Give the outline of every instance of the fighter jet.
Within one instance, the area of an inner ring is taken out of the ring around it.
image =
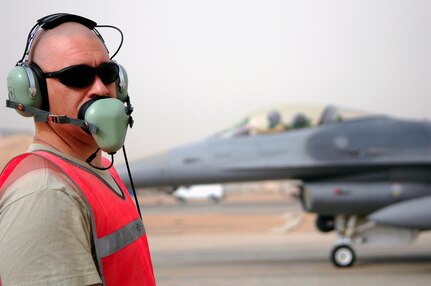
[[[247,117],[232,127],[200,141],[175,148],[164,153],[132,162],[130,166],[136,187],[174,186],[266,180],[300,179],[301,183],[300,199],[305,212],[317,213],[316,226],[322,232],[336,231],[337,239],[330,256],[332,263],[338,267],[348,267],[354,264],[356,256],[352,243],[397,243],[410,242],[422,231],[431,230],[431,124],[427,121],[402,119],[380,114],[369,114],[332,106],[307,108],[305,112],[293,112],[292,108],[269,109]],[[120,169],[120,174],[126,178],[125,171]]]

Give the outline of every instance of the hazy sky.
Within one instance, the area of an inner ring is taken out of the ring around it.
[[[0,19],[3,38],[0,50],[3,57],[0,71],[1,107],[7,97],[6,75],[22,54],[28,32],[38,18],[56,12],[71,12],[90,18],[100,24],[111,24],[120,27],[125,35],[124,46],[116,58],[129,73],[129,91],[135,110],[134,114],[135,124],[126,141],[129,157],[133,159],[177,145],[199,139],[223,129],[256,109],[274,104],[295,102],[335,104],[400,116],[418,118],[431,118],[431,1],[363,0],[359,1],[275,0],[206,0],[122,1],[100,0],[96,1],[80,0],[68,1],[41,0],[29,2],[6,1],[1,4]],[[18,126],[32,130],[32,120],[20,117],[12,110],[0,107],[0,127]],[[104,36],[106,30],[99,30]]]

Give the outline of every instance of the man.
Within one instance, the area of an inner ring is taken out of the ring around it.
[[[28,38],[28,59],[18,63],[38,75],[36,80],[43,98],[41,107],[28,106],[13,101],[20,87],[9,86],[9,95],[12,107],[35,117],[35,132],[34,141],[27,153],[10,162],[3,172],[0,179],[0,285],[128,285],[155,285],[153,270],[144,228],[138,212],[126,189],[113,168],[102,159],[100,139],[94,135],[104,131],[103,123],[88,124],[85,115],[76,120],[84,105],[93,112],[100,112],[94,104],[118,104],[117,85],[120,69],[110,58],[102,38],[95,29],[96,23],[80,16],[65,14],[54,14],[41,19],[35,35]],[[96,126],[90,133],[90,125]],[[108,152],[114,154],[117,148]]]

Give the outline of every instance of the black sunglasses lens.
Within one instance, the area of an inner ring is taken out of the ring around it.
[[[60,82],[65,85],[70,87],[74,87],[81,88],[90,86],[94,82],[96,74],[98,75],[101,80],[104,84],[109,84],[114,82],[118,79],[119,75],[119,67],[115,62],[111,62],[101,64],[99,67],[94,68],[90,66],[84,65],[70,66],[72,67],[65,68],[59,71],[49,73],[45,73],[45,77],[55,77],[59,78]]]
[[[88,66],[83,65],[81,66],[75,66],[70,68],[63,71],[59,77],[60,80],[64,85],[72,87],[86,87],[90,85],[94,81],[95,75],[96,73],[94,69]]]
[[[112,83],[118,79],[119,73],[119,68],[117,64],[110,62],[111,63],[106,63],[99,66],[98,69],[98,74],[100,78],[104,84],[108,84]]]

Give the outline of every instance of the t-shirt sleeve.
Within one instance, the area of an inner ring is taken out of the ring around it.
[[[89,285],[101,283],[99,275],[91,252],[91,225],[87,210],[85,205],[77,193],[64,185],[56,183],[47,185],[53,186],[48,188],[39,185],[41,180],[33,177],[29,180],[25,180],[18,187],[14,186],[16,194],[5,199],[0,210],[0,275],[3,285]]]

